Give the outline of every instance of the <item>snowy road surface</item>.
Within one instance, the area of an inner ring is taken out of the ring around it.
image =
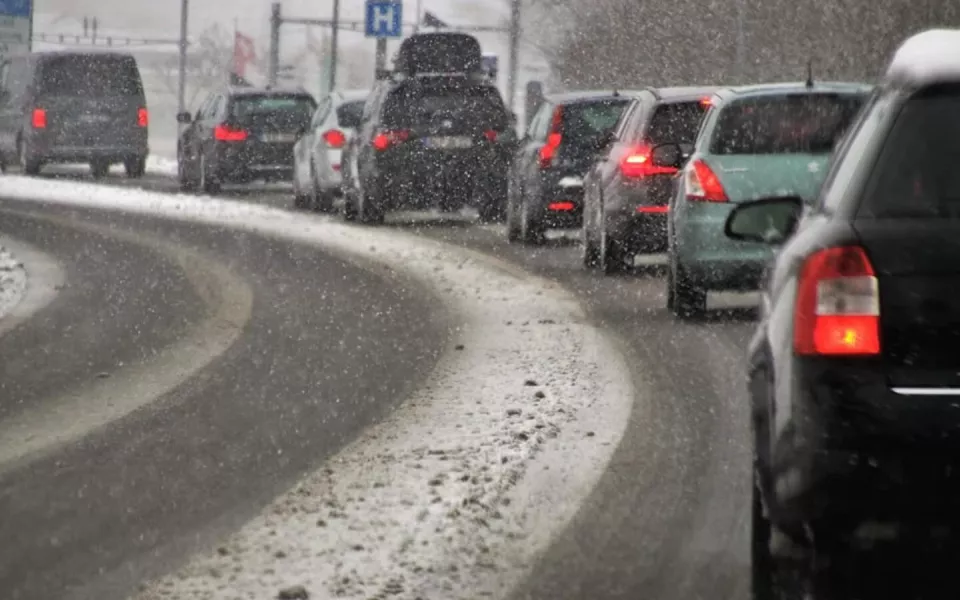
[[[22,263],[13,253],[9,246],[9,240],[4,245],[4,238],[0,236],[0,321],[18,305],[26,290],[27,280],[26,272]]]
[[[226,325],[243,333],[208,366],[145,401],[100,411],[110,419],[91,422],[85,434],[59,439],[35,417],[30,438],[48,438],[32,453],[0,459],[0,497],[8,499],[14,518],[0,525],[0,535],[13,542],[0,552],[0,586],[22,597],[61,593],[62,586],[74,585],[68,597],[120,597],[136,583],[175,566],[187,549],[202,551],[184,570],[143,589],[143,596],[197,592],[197,597],[270,597],[286,586],[303,585],[319,598],[338,593],[365,598],[378,593],[473,598],[480,589],[502,598],[521,578],[594,487],[628,420],[633,399],[631,375],[614,341],[588,322],[576,299],[555,284],[488,257],[389,229],[376,233],[275,210],[221,202],[7,178],[6,194],[239,227],[237,231],[109,213],[7,201],[7,218],[64,251],[76,246],[108,254],[98,262],[119,265],[106,282],[78,291],[114,299],[64,298],[58,306],[118,313],[117,328],[147,314],[173,321],[136,329],[143,339],[120,333],[95,342],[108,353],[150,349],[151,356],[113,356],[96,366],[74,361],[81,388],[104,385],[189,334],[216,303],[198,282],[213,276],[217,263],[252,294],[252,306]],[[338,261],[290,240],[318,245],[349,259],[338,275],[322,263]],[[16,401],[10,410],[17,417],[53,400],[63,389],[39,393],[29,409]],[[359,330],[312,334],[326,317],[353,323]],[[123,276],[124,269],[157,275],[139,279]],[[81,526],[70,518],[87,510],[93,513]],[[38,497],[62,497],[49,505],[35,502]],[[127,298],[154,293],[129,307]],[[305,352],[304,343],[332,346]],[[272,505],[264,501],[291,485]],[[223,535],[253,517],[233,536]]]

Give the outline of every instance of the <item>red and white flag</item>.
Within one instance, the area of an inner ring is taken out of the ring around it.
[[[253,39],[239,32],[235,32],[235,36],[233,56],[233,73],[240,77],[246,77],[246,66],[256,61],[256,57],[255,47]]]

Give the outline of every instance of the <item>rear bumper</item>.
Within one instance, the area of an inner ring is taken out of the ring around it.
[[[146,157],[149,152],[147,131],[144,127],[133,130],[127,130],[116,136],[105,134],[101,136],[75,136],[67,135],[54,129],[48,130],[31,129],[24,132],[27,151],[31,159],[46,162],[89,162],[95,160],[114,162]]]
[[[213,155],[214,168],[218,179],[223,182],[240,182],[266,178],[284,181],[292,181],[294,170],[293,144],[276,147],[272,147],[257,143],[224,143],[216,145]]]
[[[611,196],[605,206],[608,232],[610,236],[624,246],[629,252],[645,254],[666,252],[667,248],[667,222],[669,214],[669,202],[672,189],[672,181],[668,178],[660,176],[655,178],[640,180],[621,180],[616,193]]]
[[[476,198],[480,191],[505,198],[509,157],[492,149],[483,148],[460,153],[387,152],[377,157],[376,172],[372,178],[366,180],[368,189],[372,186],[384,198],[399,206],[421,202],[425,196],[451,194],[460,194],[466,199]]]
[[[778,503],[786,519],[799,523],[818,523],[834,529],[850,531],[867,522],[894,522],[906,524],[960,524],[960,409],[960,396],[927,396],[900,394],[889,387],[883,366],[838,365],[836,361],[794,359],[796,381],[794,409],[790,425],[797,430],[796,436],[781,436],[772,460],[774,474],[779,474]]]

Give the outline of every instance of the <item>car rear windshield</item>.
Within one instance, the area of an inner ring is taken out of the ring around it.
[[[818,93],[802,93],[750,98],[736,101],[723,107],[717,123],[710,149],[710,153],[724,155],[751,155],[805,153],[829,153],[861,107],[865,96],[860,94]]]
[[[400,51],[402,55],[401,60],[410,71],[421,73],[458,73],[475,71],[481,67],[481,49],[477,40],[468,34],[442,33],[410,36],[403,43]]]
[[[560,132],[564,145],[593,145],[597,143],[607,134],[613,131],[629,101],[622,98],[611,98],[585,102],[578,102],[561,105],[561,119]]]
[[[960,159],[960,85],[930,87],[906,102],[890,130],[872,170],[872,176],[865,189],[858,216],[866,218],[960,218],[960,170],[957,166]]]
[[[39,93],[46,95],[92,97],[117,96],[143,96],[142,83],[135,59],[130,56],[102,55],[80,55],[53,56],[44,60],[39,71]]]
[[[655,111],[645,136],[652,144],[677,143],[692,143],[695,139],[703,116],[707,108],[699,101],[690,101],[661,104]]]
[[[499,129],[507,127],[509,118],[501,96],[495,88],[484,86],[471,87],[451,86],[432,86],[428,88],[407,87],[399,89],[390,94],[385,101],[381,122],[386,127],[410,127],[427,126],[445,118],[455,122],[457,127],[488,127]]]
[[[303,123],[309,122],[316,107],[315,103],[312,97],[304,95],[291,95],[269,94],[260,95],[252,94],[246,94],[233,98],[231,112],[232,116],[241,120],[256,119],[266,117],[281,117],[287,120]]]
[[[337,122],[342,125],[346,123],[360,123],[365,103],[364,99],[358,101],[351,101],[341,104],[337,109]]]

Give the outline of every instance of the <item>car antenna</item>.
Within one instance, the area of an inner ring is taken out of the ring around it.
[[[807,65],[807,78],[805,84],[807,88],[811,88],[814,86],[814,82],[812,68],[812,59],[809,59]]]

